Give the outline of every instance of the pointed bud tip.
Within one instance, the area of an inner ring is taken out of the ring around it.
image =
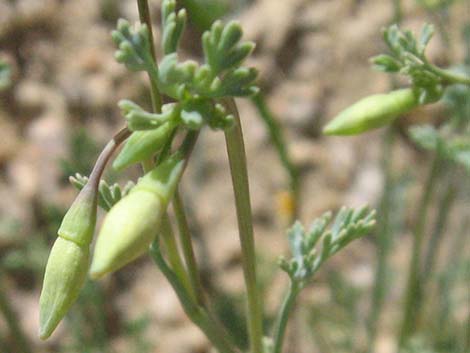
[[[323,128],[322,133],[325,135],[330,136],[337,135],[338,133],[336,128],[330,123]]]
[[[108,269],[104,266],[102,266],[102,263],[97,263],[96,261],[92,261],[92,265],[91,265],[89,273],[89,277],[93,280],[100,280],[108,273],[112,271]]]
[[[327,136],[347,136],[356,135],[362,132],[364,132],[363,131],[351,129],[347,127],[339,126],[337,125],[339,125],[336,120],[337,119],[334,119],[323,128],[322,133]]]
[[[113,160],[112,167],[113,169],[118,172],[122,171],[127,166],[128,162],[129,161],[123,160],[125,159],[120,156],[122,155],[118,155],[114,161]]]
[[[59,237],[55,242],[50,253],[46,268],[43,286],[39,302],[39,318],[40,324],[39,337],[46,340],[56,328],[78,297],[80,291],[84,284],[88,270],[89,256],[89,251],[88,247],[82,247],[72,241]]]
[[[61,317],[57,316],[57,307],[45,306],[40,305],[40,320],[38,335],[41,340],[47,340],[52,334],[61,321]]]
[[[44,341],[48,339],[51,335],[53,330],[50,330],[47,326],[43,326],[41,325],[40,329],[39,327],[38,336],[39,338]]]

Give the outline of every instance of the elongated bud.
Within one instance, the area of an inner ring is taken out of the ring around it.
[[[55,242],[50,254],[46,268],[43,286],[40,299],[40,325],[39,338],[46,339],[50,336],[72,305],[76,300],[85,281],[89,265],[89,246],[81,246],[70,240],[59,237]]]
[[[113,168],[117,170],[121,170],[135,163],[138,163],[149,159],[163,147],[174,128],[174,123],[168,122],[154,130],[146,131],[135,131],[129,138],[121,151],[114,161],[113,164]]]
[[[43,286],[40,299],[40,326],[39,335],[42,340],[49,337],[77,298],[86,278],[89,266],[89,248],[95,228],[100,179],[106,165],[119,144],[130,135],[130,131],[125,128],[118,132],[102,151],[90,175],[82,189],[65,216],[58,231],[59,236],[55,242],[50,254],[46,268]]]
[[[77,298],[86,278],[89,265],[89,247],[94,231],[96,222],[97,202],[96,189],[88,182],[81,191],[65,216],[58,231],[59,236],[55,242],[48,259],[40,300],[40,330],[39,335],[42,340],[50,336]]]
[[[113,272],[132,261],[147,251],[150,244],[156,235],[163,215],[166,210],[168,203],[172,198],[183,171],[184,161],[177,157],[170,157],[142,178],[127,196],[122,199],[110,210],[105,219],[99,235],[97,241],[90,271],[90,275],[93,279],[97,279],[108,273]]]
[[[419,105],[419,97],[413,89],[408,88],[393,91],[389,93],[373,95],[365,98],[357,102],[340,113],[323,129],[324,134],[329,135],[354,135],[390,124],[395,119]]]

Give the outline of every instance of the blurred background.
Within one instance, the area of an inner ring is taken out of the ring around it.
[[[182,44],[182,57],[200,59],[199,36],[216,17],[239,19],[245,31],[245,38],[257,42],[257,49],[248,64],[260,70],[260,84],[269,108],[282,127],[290,155],[300,173],[299,219],[306,224],[327,210],[369,204],[379,209],[376,232],[358,241],[329,261],[301,297],[300,308],[293,315],[286,345],[286,353],[394,352],[403,311],[404,294],[413,233],[417,222],[420,202],[430,168],[440,158],[437,152],[424,149],[408,136],[408,126],[420,123],[442,124],[458,113],[469,121],[470,92],[461,89],[459,102],[432,105],[415,111],[390,129],[383,129],[357,137],[339,138],[322,136],[321,127],[342,109],[363,96],[384,92],[404,82],[371,69],[368,58],[385,50],[380,29],[394,22],[417,33],[426,21],[434,24],[437,32],[426,53],[433,63],[445,67],[470,62],[470,2],[429,0],[194,0],[177,2],[187,6],[191,22]],[[143,258],[101,282],[88,282],[70,313],[48,342],[38,341],[38,301],[45,264],[61,220],[76,193],[67,178],[76,172],[88,175],[100,149],[123,124],[116,102],[127,97],[149,108],[147,77],[130,73],[113,59],[114,47],[110,35],[118,18],[139,19],[135,0],[0,0],[0,56],[10,67],[11,77],[0,92],[0,353],[67,352],[203,353],[211,350],[202,333],[187,320],[174,293],[149,258]],[[470,352],[470,253],[469,248],[470,188],[469,175],[460,164],[445,160],[438,164],[424,224],[423,269],[427,279],[420,303],[421,316],[406,352],[459,353]],[[242,345],[247,341],[244,329],[244,289],[232,192],[223,135],[206,129],[199,140],[182,185],[205,288],[220,319]],[[277,269],[276,258],[287,250],[286,233],[290,211],[289,176],[282,166],[257,107],[249,100],[238,100],[246,139],[261,284],[268,328],[283,295],[288,276]],[[121,183],[138,177],[140,171],[137,167],[118,177],[110,170],[105,179]],[[150,1],[153,23],[159,24],[159,0]],[[154,35],[159,42],[158,25]]]

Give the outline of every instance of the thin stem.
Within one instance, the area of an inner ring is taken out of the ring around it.
[[[199,136],[199,131],[192,131],[188,132],[178,150],[184,157],[185,159],[185,166],[186,166],[189,160],[189,158],[193,150]]]
[[[369,352],[373,352],[373,349],[377,334],[378,323],[383,307],[388,281],[388,260],[392,245],[391,211],[394,183],[392,175],[393,168],[392,164],[393,154],[393,147],[395,139],[395,132],[392,126],[387,131],[383,145],[382,168],[384,172],[384,185],[379,214],[381,215],[378,227],[379,231],[378,238],[377,258],[378,257],[374,282],[371,311],[368,320],[368,346]]]
[[[94,207],[97,207],[99,195],[99,186],[101,178],[108,163],[114,153],[121,143],[129,137],[132,132],[125,127],[118,132],[106,145],[100,154],[89,176],[88,181],[82,189],[76,199],[83,197],[87,197],[87,195],[92,194],[94,198]]]
[[[176,274],[192,296],[196,299],[196,295],[190,283],[190,281],[181,257],[169,217],[166,211],[163,217],[160,231],[164,245],[169,257],[169,261]],[[185,160],[185,168],[199,133],[195,131],[188,133],[178,151]],[[144,172],[148,172],[154,165],[153,161],[148,161],[142,164]]]
[[[191,285],[192,289],[195,294],[197,302],[200,306],[204,304],[203,292],[198,268],[191,239],[191,236],[182,198],[178,189],[173,200],[173,206],[179,231],[180,240],[182,247],[182,251],[189,277],[189,281]]]
[[[192,299],[196,298],[195,294],[189,280],[188,275],[184,266],[178,247],[172,227],[168,214],[165,211],[160,229],[160,235],[166,251],[170,265],[173,270],[190,295],[191,295]]]
[[[161,234],[167,251],[170,263],[179,279],[182,281],[184,286],[188,289],[191,296],[195,297],[196,295],[189,281],[187,273],[178,250],[171,224],[167,213],[165,213],[162,222]],[[156,61],[156,56],[153,35],[153,31],[148,2],[147,0],[137,0],[140,21],[146,24],[149,32],[150,49],[150,53],[154,61]],[[152,106],[155,113],[160,113],[162,105],[162,98],[157,86],[156,81],[152,79],[151,75],[149,73],[149,79],[151,87]],[[187,136],[185,143],[182,147],[182,153],[189,155],[197,138],[197,134],[192,134]],[[142,163],[144,170],[149,170],[154,163],[153,160]],[[171,141],[169,145],[171,148]],[[186,158],[186,164],[188,159]]]
[[[163,222],[162,236],[167,249],[170,261],[176,273],[174,273],[165,263],[159,252],[153,252],[154,258],[160,268],[172,285],[178,296],[186,313],[201,329],[221,353],[235,353],[226,337],[226,334],[210,318],[208,314],[203,308],[191,303],[194,298],[198,304],[202,302],[202,288],[200,284],[199,276],[193,250],[183,204],[177,190],[176,196],[173,202],[179,228],[180,236],[188,272],[186,272],[182,261],[178,251],[172,228],[167,215],[164,217]],[[152,25],[150,17],[149,8],[147,0],[137,0],[140,18],[141,22],[145,23],[149,30],[149,35],[152,57],[156,61],[155,49],[154,47]],[[152,104],[154,112],[161,112],[162,100],[156,81],[152,79],[149,73],[152,96]],[[198,136],[198,132],[194,132],[188,134],[179,151],[189,157]],[[168,151],[171,147],[172,137],[166,147]],[[181,286],[179,280],[184,281]],[[157,239],[153,245],[157,244]],[[186,286],[188,291],[184,291]],[[188,158],[185,159],[187,164]]]
[[[400,0],[393,0],[393,23],[397,24],[401,22],[402,20],[403,14],[402,5],[402,1]]]
[[[185,287],[180,281],[178,277],[166,263],[161,253],[158,242],[157,238],[152,244],[150,251],[152,257],[159,268],[175,291],[182,305],[185,312],[192,322],[198,326],[220,353],[236,353],[236,351],[220,326],[213,322],[206,312],[203,307],[197,305],[190,296]]]
[[[146,0],[137,0],[139,15],[141,22],[146,24],[149,33],[150,49],[152,57],[156,62],[155,46],[154,45],[152,25],[149,8],[148,1]],[[162,105],[162,98],[157,86],[157,84],[149,75],[149,79],[151,87],[151,95],[153,111],[160,114]]]
[[[426,222],[428,218],[428,212],[432,195],[434,190],[435,183],[439,174],[439,170],[441,165],[439,156],[436,155],[433,160],[421,198],[418,211],[417,222],[413,234],[413,239],[412,252],[408,270],[408,277],[405,292],[405,299],[404,314],[399,335],[399,348],[403,347],[416,330],[419,312],[417,302],[421,296],[421,283],[420,268],[424,234]]]
[[[452,208],[455,202],[457,194],[457,188],[451,174],[448,179],[449,179],[445,189],[439,202],[438,215],[429,243],[426,254],[422,274],[422,287],[424,288],[428,280],[434,269],[435,261],[441,245],[442,237],[449,221],[449,217],[452,213]]]
[[[7,325],[20,353],[32,353],[31,349],[30,344],[26,335],[19,324],[19,321],[14,310],[13,309],[4,293],[0,289],[0,311],[3,315],[5,319]]]
[[[426,65],[429,70],[442,78],[446,84],[459,84],[470,85],[470,77],[465,76],[457,74],[448,70],[442,69],[438,67],[431,64]]]
[[[99,156],[90,174],[88,184],[96,190],[98,190],[100,180],[105,169],[110,159],[120,144],[124,141],[130,136],[132,132],[125,127],[116,134],[113,137],[107,144],[102,151]]]
[[[254,240],[251,207],[245,149],[240,119],[234,100],[225,100],[225,104],[235,118],[235,123],[233,127],[225,132],[225,136],[234,192],[238,224],[242,255],[242,264],[247,292],[248,310],[247,316],[251,350],[252,353],[261,353],[263,332],[262,321],[263,320],[259,289],[257,285],[256,270],[255,244]]]
[[[455,272],[459,265],[463,261],[462,257],[465,255],[465,251],[467,248],[467,244],[469,239],[468,234],[468,230],[470,226],[470,219],[465,215],[459,230],[453,239],[446,258],[446,263],[442,275],[439,280],[439,305],[438,328],[439,332],[444,332],[449,328],[450,324],[449,316],[451,312],[452,304],[451,294],[455,288],[457,277],[456,279]],[[468,343],[470,343],[467,336]],[[467,326],[469,330],[470,326]]]
[[[470,313],[468,313],[465,326],[464,327],[464,336],[463,341],[464,339],[462,350],[462,352],[468,352],[470,349]]]
[[[274,344],[274,348],[273,353],[281,353],[282,349],[287,326],[289,316],[294,307],[296,299],[299,293],[301,288],[297,282],[291,282],[288,291],[285,296],[275,323],[273,335]]]
[[[287,148],[287,144],[280,125],[276,118],[270,110],[264,98],[260,92],[251,98],[252,101],[266,125],[272,142],[276,149],[282,164],[289,176],[290,180],[290,191],[292,196],[293,202],[292,212],[289,216],[289,223],[293,223],[294,220],[297,219],[299,210],[299,175],[298,168],[292,160]]]

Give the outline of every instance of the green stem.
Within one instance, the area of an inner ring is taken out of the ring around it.
[[[19,321],[13,309],[4,293],[0,289],[0,311],[3,315],[5,319],[6,323],[15,342],[17,347],[21,353],[32,353],[31,347],[26,335],[25,334],[19,324]],[[2,285],[2,289],[4,288]]]
[[[435,183],[439,174],[441,163],[440,158],[436,155],[433,160],[421,198],[419,206],[417,221],[413,234],[413,239],[412,252],[408,270],[408,277],[405,292],[405,298],[404,315],[399,334],[399,348],[403,347],[416,330],[419,312],[417,303],[420,299],[421,295],[421,283],[420,268],[424,234],[432,194],[435,188]]]
[[[252,353],[262,353],[262,343],[263,331],[262,322],[263,318],[259,290],[256,277],[256,261],[250,198],[246,158],[243,136],[240,119],[237,108],[233,100],[226,100],[225,104],[235,118],[235,123],[233,127],[225,132],[225,136],[234,192],[239,232],[242,254],[242,263],[245,282],[247,290],[248,312],[247,316],[251,350]]]
[[[462,352],[469,352],[470,350],[470,311],[467,315],[466,323],[465,323],[464,327],[464,331],[462,348]]]
[[[154,43],[153,36],[153,31],[148,2],[147,0],[137,0],[138,9],[140,21],[146,25],[148,29],[149,34],[150,50],[150,54],[153,60],[156,62],[156,56]],[[148,76],[151,88],[151,93],[152,109],[154,113],[160,113],[162,106],[162,98],[156,83],[149,72]],[[153,159],[143,162],[142,165],[144,172],[148,171],[152,169],[154,165]]]
[[[299,208],[299,175],[298,168],[292,160],[287,148],[287,144],[280,125],[276,118],[270,110],[264,98],[260,92],[251,98],[252,102],[255,106],[266,125],[270,134],[270,138],[276,149],[282,164],[289,176],[290,180],[290,191],[292,195],[294,204],[292,213],[289,218],[289,223],[293,223],[298,216]]]
[[[382,169],[384,172],[384,185],[379,214],[381,215],[378,228],[379,230],[377,255],[378,259],[377,263],[372,296],[372,306],[370,315],[368,321],[368,346],[369,352],[373,352],[373,349],[377,334],[378,323],[383,307],[388,281],[388,260],[392,245],[391,211],[394,183],[392,175],[393,168],[392,164],[393,154],[393,147],[395,139],[395,132],[392,126],[387,131],[383,145]]]
[[[275,323],[273,335],[274,344],[274,348],[273,353],[281,353],[282,349],[287,326],[289,316],[294,307],[296,299],[302,287],[296,282],[291,282],[288,291],[285,296]]]
[[[166,251],[167,251],[170,263],[179,279],[184,285],[195,299],[196,295],[192,287],[182,260],[180,255],[170,220],[166,211],[162,219],[162,221],[160,232]],[[185,165],[187,164],[190,155],[199,134],[198,132],[189,132],[186,136],[178,152],[185,158]],[[142,163],[142,166],[145,173],[152,169],[154,165],[153,159]]]
[[[431,64],[426,64],[427,68],[432,72],[439,76],[443,79],[445,84],[457,84],[470,85],[470,77],[465,76],[454,73],[448,70],[442,69]]]
[[[438,287],[439,291],[439,305],[438,328],[439,332],[445,332],[451,325],[450,314],[452,311],[452,293],[454,293],[457,280],[455,274],[456,270],[462,262],[467,248],[467,244],[469,239],[468,234],[468,229],[470,226],[470,219],[465,215],[459,230],[453,239],[446,257],[446,261],[443,272],[439,279],[439,283]]]
[[[141,23],[145,23],[147,26],[149,34],[150,48],[152,58],[156,61],[155,47],[154,44],[152,25],[149,8],[148,1],[146,0],[137,0],[139,15]],[[149,75],[149,79],[151,87],[151,92],[152,106],[154,113],[160,113],[162,105],[162,98],[157,86],[157,83]]]
[[[196,297],[196,294],[191,286],[179,252],[170,221],[167,213],[166,212],[162,220],[161,235],[167,251],[170,263],[179,279],[188,290],[191,296]],[[150,53],[155,62],[156,60],[155,48],[153,38],[153,33],[148,2],[147,0],[137,0],[140,21],[146,24],[149,32],[150,49]],[[151,86],[152,107],[155,113],[161,113],[162,99],[156,83],[149,73],[149,78]],[[152,159],[143,163],[144,171],[149,170],[154,163]],[[189,149],[191,149],[194,142],[197,138],[197,134],[194,136],[188,136],[190,140],[194,140],[189,143],[190,144]],[[188,139],[184,142],[188,144]]]
[[[211,320],[204,308],[196,304],[193,300],[183,284],[180,282],[178,277],[166,263],[161,253],[157,238],[152,244],[150,251],[150,253],[155,262],[169,282],[176,293],[182,305],[185,312],[192,322],[200,328],[220,353],[237,353],[221,327]]]
[[[162,237],[168,252],[169,260],[175,272],[172,271],[166,264],[158,251],[157,253],[153,252],[154,258],[160,268],[172,285],[178,296],[186,313],[192,320],[206,335],[221,353],[236,353],[229,342],[224,331],[220,329],[219,325],[213,322],[204,308],[193,304],[192,302],[193,298],[198,304],[202,303],[202,288],[201,286],[188,226],[183,203],[177,190],[173,203],[177,220],[184,255],[188,271],[186,272],[180,256],[172,229],[171,224],[167,215],[163,218]],[[156,61],[155,49],[154,45],[151,19],[147,0],[137,0],[140,18],[141,22],[145,23],[148,27],[152,58]],[[162,99],[156,82],[149,73],[149,78],[151,86],[151,91],[153,111],[157,113],[161,112]],[[189,155],[196,140],[198,135],[197,133],[188,135],[181,149],[182,153]],[[167,147],[168,151],[171,147],[171,138]]]
[[[193,291],[195,294],[197,302],[200,306],[204,304],[203,292],[198,268],[192,243],[191,236],[183,202],[179,190],[177,190],[173,201],[173,206],[178,226],[183,255],[188,273],[189,277],[189,281]]]
[[[422,274],[422,287],[424,288],[429,278],[433,271],[436,259],[440,248],[442,237],[449,221],[449,217],[452,213],[452,208],[457,195],[457,188],[455,184],[455,180],[452,178],[453,174],[449,176],[448,184],[445,189],[439,202],[438,215],[428,246],[425,258]]]
[[[402,6],[401,0],[393,0],[393,23],[396,24],[400,23],[402,20],[403,15]]]
[[[194,292],[193,292],[189,282],[188,276],[186,272],[181,258],[178,249],[171,223],[166,211],[162,219],[162,223],[160,229],[160,233],[166,250],[168,254],[169,261],[174,270],[176,274],[192,295],[194,296]],[[154,166],[153,160],[150,160],[142,162],[142,166],[145,173],[149,172]]]
[[[172,227],[169,217],[167,213],[165,213],[162,219],[162,223],[160,229],[160,235],[166,251],[168,257],[169,263],[174,272],[194,300],[196,298],[195,294],[189,280],[188,275],[184,266],[178,247]]]

